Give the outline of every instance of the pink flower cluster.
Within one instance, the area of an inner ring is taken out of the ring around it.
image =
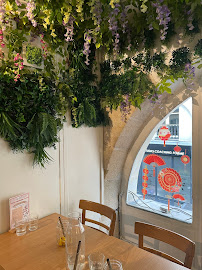
[[[30,1],[31,2],[28,2],[26,7],[27,13],[26,15],[31,22],[34,27],[38,26],[37,25],[37,23],[35,19],[34,20],[34,16],[33,12],[36,8],[36,6],[34,2]]]
[[[14,81],[17,82],[20,77],[20,70],[22,70],[24,68],[23,63],[23,59],[20,55],[18,52],[14,58],[14,64],[17,69],[13,72],[16,74],[14,78]]]
[[[3,41],[3,32],[1,28],[0,31],[0,44],[3,49],[5,46],[4,42]],[[4,56],[4,54],[1,48],[0,49],[0,57],[3,58]]]
[[[3,32],[1,28],[0,33],[0,44],[3,49],[5,46],[4,42],[3,41]]]
[[[68,23],[65,24],[63,20],[63,24],[66,30],[66,31],[65,35],[64,33],[65,39],[66,42],[73,41],[74,29],[74,24],[73,26],[74,20],[74,19],[71,15],[68,22]]]
[[[0,0],[0,23],[3,23],[4,21],[4,16],[6,11],[5,8],[5,1],[4,0]]]
[[[46,59],[48,54],[47,45],[45,41],[44,40],[44,35],[42,34],[40,34],[40,42],[42,45],[43,54],[42,55],[44,59]]]
[[[16,6],[21,6],[22,5],[19,0],[15,0],[15,3],[18,5]]]

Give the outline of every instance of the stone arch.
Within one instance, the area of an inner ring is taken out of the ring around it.
[[[172,85],[172,94],[163,93],[161,100],[161,104],[156,104],[153,108],[148,100],[143,103],[140,111],[139,109],[135,110],[123,129],[116,143],[110,158],[108,165],[104,183],[104,203],[114,208],[119,208],[119,217],[121,222],[122,208],[124,203],[125,205],[127,191],[128,181],[134,160],[137,154],[148,136],[155,126],[171,111],[186,99],[192,96],[195,99],[197,89],[202,85],[200,78],[200,72],[197,71],[195,84],[192,91],[186,89],[185,85],[180,79]],[[121,226],[120,224],[119,232],[120,234]]]

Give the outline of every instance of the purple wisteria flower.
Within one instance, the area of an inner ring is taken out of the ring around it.
[[[66,30],[66,33],[64,34],[65,38],[65,41],[68,42],[73,41],[74,29],[74,20],[75,20],[71,15],[68,22],[69,23],[65,23],[63,20],[63,24]]]
[[[120,10],[119,9],[120,5],[116,3],[115,6],[115,7],[110,14],[110,17],[108,21],[109,23],[109,30],[111,31],[113,38],[114,43],[113,41],[114,52],[116,54],[119,50],[119,36],[120,38],[118,31],[118,22],[116,18],[116,17],[119,13]]]
[[[154,93],[150,99],[149,100],[150,103],[153,110],[155,107],[155,105],[158,105],[158,107],[161,111],[163,108],[164,107],[162,103],[162,99],[163,95],[161,94]],[[152,114],[153,116],[153,112],[152,110]]]
[[[120,18],[122,28],[122,32],[127,34],[128,47],[126,48],[129,50],[131,50],[131,32],[129,28],[127,16],[127,12],[128,8],[126,6],[125,8],[122,12]]]
[[[127,118],[131,111],[131,103],[129,99],[129,95],[127,95],[129,94],[125,95],[124,99],[121,103],[120,106],[120,110],[122,115],[121,117],[124,122],[127,122]]]
[[[192,31],[194,28],[193,24],[192,21],[193,23],[193,18],[191,9],[187,12],[188,18],[188,22],[187,26],[190,31]]]
[[[34,20],[34,16],[33,12],[36,8],[36,6],[34,2],[32,1],[31,1],[27,3],[26,7],[27,13],[26,15],[31,22],[34,27],[38,26],[37,25],[37,23],[35,19]]]
[[[87,30],[84,35],[84,41],[85,41],[84,43],[83,54],[86,55],[86,59],[85,64],[88,65],[89,65],[89,54],[91,53],[90,46],[92,38],[90,35],[89,30]]]
[[[171,13],[167,6],[168,5],[159,5],[164,1],[162,0],[157,1],[159,2],[153,3],[152,2],[152,6],[156,8],[156,11],[157,15],[156,19],[159,20],[159,25],[164,27],[160,31],[161,35],[160,38],[161,40],[165,40],[167,34],[168,24],[171,20],[170,15]]]
[[[94,21],[94,25],[96,25],[96,29],[95,27],[94,31],[96,34],[97,35],[99,34],[102,20],[102,16],[101,15],[103,11],[101,2],[98,0],[97,0],[92,8],[93,19]],[[95,45],[97,41],[97,38],[94,34],[93,41]]]
[[[195,77],[195,67],[193,66],[189,63],[188,62],[185,66],[185,69],[184,70],[187,75],[187,79],[185,81],[186,86],[188,90],[192,90],[194,85],[194,81],[193,81]]]
[[[96,29],[99,31],[100,30],[100,26],[102,21],[101,15],[103,11],[101,2],[100,1],[96,1],[94,6],[93,9],[93,14],[95,19],[95,23],[99,29]]]

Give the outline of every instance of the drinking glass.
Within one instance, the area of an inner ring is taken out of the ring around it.
[[[75,261],[76,261],[78,245],[79,241],[81,241],[80,246],[80,250],[78,255],[77,266],[77,270],[83,269],[85,264],[85,233],[84,228],[81,222],[80,212],[73,212],[68,215],[68,223],[66,235],[66,251],[67,265],[70,270],[74,268]]]
[[[123,270],[122,265],[122,263],[120,261],[116,260],[110,260],[111,270]],[[104,266],[104,270],[109,270],[109,267],[107,261]]]
[[[21,236],[26,234],[27,220],[16,220],[15,223],[16,234],[17,236]]]
[[[30,231],[34,231],[38,229],[38,215],[32,215],[29,217],[28,226],[28,230]]]
[[[95,252],[97,253],[93,253],[88,256],[89,266],[90,270],[103,270],[105,257],[104,254],[103,254],[99,252]]]

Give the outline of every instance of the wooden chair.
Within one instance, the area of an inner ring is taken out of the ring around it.
[[[179,234],[169,230],[149,224],[141,222],[136,222],[135,225],[135,233],[139,235],[139,247],[145,250],[153,253],[163,257],[178,264],[182,265],[190,269],[192,264],[193,259],[195,250],[195,243],[193,242],[189,239]],[[182,251],[186,254],[185,257],[184,263],[177,259],[167,254],[157,250],[143,246],[143,236],[145,236],[153,238],[159,240],[172,246]]]
[[[102,204],[97,203],[90,201],[84,200],[80,200],[79,207],[81,210],[82,208],[82,224],[86,224],[84,223],[87,222],[93,223],[102,227],[108,230],[109,237],[110,235],[111,237],[114,233],[115,223],[116,219],[116,215],[115,210],[114,210],[111,208]],[[109,227],[106,225],[100,222],[87,218],[86,217],[86,210],[95,212],[108,218],[111,220],[110,226]]]

